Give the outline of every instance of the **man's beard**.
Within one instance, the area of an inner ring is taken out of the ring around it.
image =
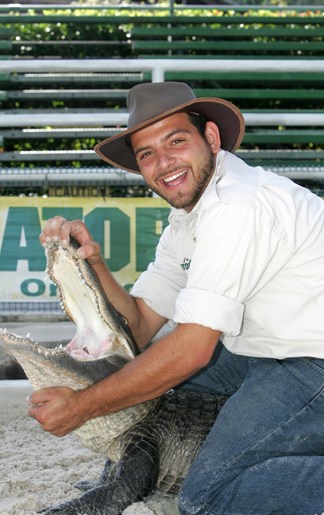
[[[204,163],[200,167],[198,173],[195,177],[195,188],[189,193],[184,194],[179,191],[176,197],[171,199],[166,196],[167,195],[162,195],[158,188],[155,188],[150,185],[149,186],[154,192],[169,203],[173,207],[179,209],[185,209],[191,206],[192,207],[196,204],[207,186],[214,169],[214,154],[210,151]]]

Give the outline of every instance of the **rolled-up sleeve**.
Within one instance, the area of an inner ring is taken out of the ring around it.
[[[164,273],[158,269],[155,263],[149,265],[148,270],[141,275],[134,285],[131,291],[131,295],[138,298],[142,298],[155,312],[170,320],[174,319],[175,304],[181,287],[179,283],[174,277],[172,278],[168,275],[164,275]]]
[[[231,336],[235,336],[240,333],[244,311],[244,305],[232,299],[221,296],[211,291],[194,288],[186,288],[181,291],[177,299],[174,321],[178,323],[196,323],[225,333]]]

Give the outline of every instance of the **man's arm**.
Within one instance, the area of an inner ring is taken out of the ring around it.
[[[44,430],[48,431],[57,436],[63,436],[84,424],[89,419],[114,412],[159,396],[188,378],[200,369],[208,364],[220,335],[218,331],[196,324],[182,324],[169,334],[156,342],[117,372],[96,384],[84,390],[76,392],[67,388],[52,388],[34,392],[31,396],[31,401],[33,405],[29,410],[29,414],[41,424]]]

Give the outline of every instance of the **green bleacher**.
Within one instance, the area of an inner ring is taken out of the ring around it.
[[[247,129],[239,154],[252,164],[261,164],[318,190],[322,189],[324,140],[324,7],[273,8],[264,9],[228,6],[172,6],[172,10],[165,6],[137,5],[130,6],[82,7],[60,6],[55,10],[45,6],[0,6],[0,186],[19,187],[43,175],[45,168],[53,185],[61,185],[65,174],[77,184],[102,184],[110,178],[115,184],[133,180],[123,173],[109,168],[99,160],[92,150],[97,142],[125,126],[125,98],[130,87],[140,82],[153,80],[162,76],[163,80],[184,80],[191,85],[197,96],[216,96],[228,99],[240,107],[246,119]]]

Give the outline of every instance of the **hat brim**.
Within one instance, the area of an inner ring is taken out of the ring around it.
[[[153,124],[160,120],[178,112],[194,112],[202,115],[209,121],[213,121],[217,125],[220,132],[221,144],[222,149],[234,152],[240,145],[244,136],[245,127],[243,115],[235,105],[223,99],[215,98],[196,98],[192,100],[162,113],[145,121],[104,140],[96,145],[94,149],[100,158],[116,167],[121,168],[133,173],[140,174],[140,171],[128,140],[132,134]]]

